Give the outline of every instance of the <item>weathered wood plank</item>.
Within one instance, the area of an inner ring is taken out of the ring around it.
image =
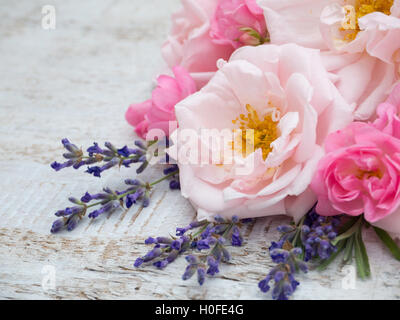
[[[223,274],[199,288],[193,280],[184,283],[179,277],[186,263],[182,259],[162,272],[149,268],[135,270],[132,265],[136,257],[145,254],[146,248],[142,241],[149,235],[168,235],[178,226],[186,225],[194,218],[195,212],[188,202],[176,192],[170,192],[166,185],[160,185],[152,194],[151,206],[143,210],[135,208],[89,223],[82,223],[75,232],[50,235],[49,230],[55,210],[67,206],[67,196],[79,196],[86,191],[94,192],[106,185],[122,189],[122,179],[134,175],[134,169],[109,172],[100,181],[81,172],[68,171],[56,173],[49,168],[49,162],[59,158],[62,151],[58,141],[66,136],[79,145],[86,146],[96,140],[100,142],[108,140],[120,145],[131,143],[134,138],[131,128],[124,121],[123,114],[130,102],[148,99],[154,77],[164,67],[159,50],[170,26],[169,16],[179,5],[179,0],[128,0],[54,1],[57,12],[57,30],[47,31],[41,29],[41,1],[12,1],[0,0],[0,51],[1,55],[0,106],[0,299],[123,299],[218,299],[265,299],[269,297],[258,292],[257,283],[272,265],[267,253],[267,244],[278,236],[275,229],[285,218],[261,219],[246,230],[248,241],[243,249],[233,249],[233,263],[222,268]],[[370,233],[366,239],[374,276],[370,281],[356,282],[355,289],[342,290],[343,267],[336,264],[323,273],[313,272],[301,277],[302,282],[295,298],[314,299],[396,299],[400,298],[400,277],[396,263]],[[56,283],[55,290],[46,291],[41,286],[47,265],[54,268]],[[158,172],[155,167],[144,175],[149,179],[155,178]]]

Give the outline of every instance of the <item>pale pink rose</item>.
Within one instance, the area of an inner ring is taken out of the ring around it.
[[[354,117],[359,120],[367,120],[374,116],[376,106],[386,98],[392,86],[399,79],[398,56],[400,52],[400,14],[396,8],[400,4],[400,0],[395,0],[394,5],[390,8],[391,0],[386,2],[386,15],[382,12],[373,12],[357,19],[357,6],[349,6],[353,1],[346,2],[347,6],[344,5],[345,1],[336,1],[325,8],[321,14],[321,32],[329,48],[339,55],[331,54],[331,59],[348,60],[350,56],[353,61],[347,65],[333,71],[338,77],[337,86],[349,103],[354,102],[357,106]],[[357,79],[356,84],[353,79]]]
[[[263,9],[270,38],[272,44],[280,44],[295,43],[306,47],[324,50],[329,48],[323,39],[319,29],[321,14],[323,9],[328,5],[334,2],[334,0],[257,0],[258,5]]]
[[[162,48],[162,54],[169,67],[180,65],[186,69],[197,83],[198,88],[204,86],[217,70],[216,62],[220,59],[228,60],[236,48],[245,45],[258,45],[262,43],[267,35],[265,23],[261,8],[256,4],[255,0],[182,0],[183,8],[173,15],[173,25],[172,30]],[[262,39],[257,39],[239,29],[251,28],[258,32]]]
[[[377,118],[372,125],[383,132],[400,139],[400,87],[399,83],[394,89],[388,99],[383,103],[378,106],[377,111]]]
[[[317,212],[321,215],[338,215],[343,213],[353,216],[364,214],[365,219],[372,223],[379,221],[392,214],[400,206],[400,140],[377,129],[370,124],[359,122],[354,122],[344,129],[328,136],[325,143],[326,156],[318,163],[318,169],[313,179],[311,186],[313,190],[318,196]]]
[[[219,4],[217,8],[211,23],[211,28],[210,35],[215,43],[224,45],[229,44],[235,49],[245,45],[256,45],[264,43],[267,39],[268,35],[263,10],[257,5],[256,0],[220,0]],[[257,37],[250,36],[248,33],[240,29],[245,28],[252,28],[256,33]]]
[[[197,91],[196,84],[189,74],[184,68],[178,66],[173,68],[174,77],[163,75],[159,76],[157,80],[157,87],[153,90],[151,99],[139,104],[132,104],[128,109],[125,115],[127,121],[134,127],[136,132],[140,137],[145,138],[149,130],[156,129],[162,130],[166,136],[169,136],[169,121],[176,121],[175,114],[175,104]]]
[[[177,146],[180,142],[179,135],[189,128],[198,132],[205,129],[231,130],[238,129],[239,124],[233,121],[242,115],[257,114],[262,120],[257,121],[255,151],[249,154],[244,154],[239,150],[232,151],[232,143],[220,144],[211,146],[199,138],[192,143],[207,147],[201,154],[201,158],[210,151],[213,155],[233,153],[232,163],[206,164],[185,163],[178,158],[182,195],[189,199],[198,211],[199,219],[208,218],[216,214],[227,216],[251,217],[286,214],[299,219],[314,205],[316,198],[309,186],[318,162],[323,155],[322,146],[327,135],[331,132],[341,128],[352,121],[351,111],[330,80],[328,74],[322,64],[318,50],[308,49],[291,44],[282,46],[268,45],[253,47],[244,47],[237,50],[227,64],[219,63],[220,69],[203,89],[176,105],[176,113],[180,128],[171,137]],[[244,173],[239,169],[247,165],[252,171]],[[248,120],[243,128],[255,128]]]
[[[354,118],[357,120],[372,120],[376,113],[376,108],[380,102],[386,99],[391,89],[397,80],[396,78],[395,65],[386,63],[365,53],[345,53],[339,54],[331,51],[322,53],[323,62],[328,72],[331,73],[332,79],[339,91],[348,103],[354,107]]]
[[[400,79],[400,16],[400,0],[394,0],[392,7],[386,6],[384,11],[388,14],[380,12],[372,12],[358,19],[349,20],[350,15],[345,13],[350,11],[357,14],[359,10],[357,5],[360,1],[328,0],[285,0],[281,1],[269,0],[258,0],[258,4],[263,8],[272,44],[296,43],[308,47],[319,49],[324,52],[324,63],[340,92],[349,104],[353,104],[355,120],[367,120],[375,115],[376,106],[387,97],[394,83]],[[346,25],[346,21],[354,27],[354,21],[357,30],[348,29],[344,32],[343,27],[352,28]]]
[[[162,55],[170,68],[176,65],[180,65],[188,71],[196,82],[199,88],[205,85],[213,75],[217,69],[216,62],[221,58],[227,60],[235,49],[229,44],[221,45],[212,41],[210,34],[211,21],[217,8],[219,0],[182,0],[183,8],[172,16],[173,24],[172,30],[162,48]]]
[[[396,8],[400,3],[400,1],[395,1],[393,7],[389,5],[393,2],[389,0],[384,1],[386,8],[382,8],[381,11],[386,11],[387,14],[377,11],[365,15],[357,19],[358,10],[357,1],[345,1],[337,0],[325,7],[321,14],[321,32],[324,39],[330,49],[340,52],[355,53],[361,53],[365,51],[371,56],[375,57],[387,63],[392,64],[394,54],[400,47],[400,14]]]

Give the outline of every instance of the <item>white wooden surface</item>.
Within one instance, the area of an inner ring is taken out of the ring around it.
[[[179,0],[56,0],[52,2],[56,9],[56,30],[42,30],[41,23],[43,1],[33,0],[10,1],[0,0],[0,265],[0,299],[270,299],[259,291],[256,285],[272,265],[267,252],[268,243],[278,237],[275,229],[285,218],[261,219],[246,230],[248,241],[243,249],[234,249],[232,265],[222,267],[222,274],[200,287],[192,280],[185,282],[179,278],[186,264],[182,259],[161,272],[151,268],[133,269],[133,261],[148,250],[142,241],[149,235],[168,235],[178,226],[187,225],[196,215],[187,201],[181,198],[178,192],[169,192],[166,185],[161,185],[153,192],[151,206],[143,210],[136,208],[91,223],[84,221],[75,232],[52,235],[48,232],[56,210],[67,206],[67,196],[80,196],[87,190],[94,192],[106,185],[122,189],[123,177],[134,176],[134,170],[116,170],[106,173],[104,179],[96,179],[86,174],[69,170],[57,174],[50,169],[49,163],[60,158],[62,151],[59,140],[66,136],[80,146],[86,147],[94,141],[103,142],[108,140],[122,146],[134,140],[132,129],[124,122],[124,111],[131,102],[144,100],[149,97],[155,75],[164,68],[159,49],[169,29],[170,15],[179,5]],[[343,290],[343,266],[336,264],[323,273],[315,272],[299,277],[301,284],[295,295],[295,299],[400,299],[400,284],[399,263],[393,260],[372,234],[366,239],[374,277],[368,281],[356,281],[355,288]],[[56,288],[45,291],[41,286],[46,266],[52,266],[56,272]],[[156,176],[157,170],[151,170],[145,174],[150,179]]]

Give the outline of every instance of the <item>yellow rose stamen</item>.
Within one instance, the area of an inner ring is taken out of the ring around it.
[[[358,169],[355,175],[358,179],[362,180],[364,179],[368,179],[372,177],[376,177],[379,179],[381,179],[383,176],[382,172],[378,169],[378,170],[371,171],[367,171],[359,169]]]
[[[345,40],[351,41],[355,39],[357,35],[361,30],[358,23],[358,20],[368,14],[375,12],[380,12],[390,16],[391,12],[391,8],[393,5],[394,0],[357,0],[355,6],[351,5],[346,5],[343,7],[346,13],[345,19],[342,23],[342,31],[349,31],[345,36]]]
[[[257,112],[251,105],[246,104],[247,115],[241,113],[239,117],[232,121],[233,124],[239,124],[239,128],[241,132],[236,142],[232,142],[232,148],[240,152],[245,156],[247,156],[252,152],[258,149],[262,148],[263,159],[265,160],[270,152],[272,151],[271,143],[278,138],[278,129],[277,127],[279,120],[274,112],[266,114],[261,120]],[[253,133],[249,135],[248,130]]]

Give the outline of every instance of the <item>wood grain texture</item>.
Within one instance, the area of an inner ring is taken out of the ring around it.
[[[121,0],[53,1],[57,15],[56,30],[48,31],[41,29],[42,1],[26,0],[15,2],[0,0],[0,143],[0,299],[270,299],[257,289],[257,283],[266,273],[272,264],[267,252],[268,243],[277,237],[276,227],[286,218],[264,218],[246,228],[247,240],[244,249],[234,249],[232,263],[223,267],[220,276],[199,288],[193,280],[185,282],[179,279],[185,264],[183,258],[162,272],[152,268],[134,269],[132,265],[136,257],[144,254],[147,249],[142,240],[151,235],[167,235],[177,227],[188,224],[196,215],[189,203],[176,192],[169,192],[166,185],[160,185],[152,194],[151,206],[143,210],[136,208],[88,223],[82,222],[75,232],[50,235],[49,230],[55,210],[65,207],[69,196],[79,196],[86,191],[94,192],[106,185],[121,189],[123,178],[134,175],[134,171],[125,170],[108,172],[102,180],[95,179],[81,172],[64,171],[57,174],[50,169],[49,163],[61,156],[60,138],[68,137],[80,146],[87,146],[94,141],[112,141],[119,145],[131,143],[134,138],[132,130],[124,121],[124,112],[129,103],[149,98],[155,75],[164,69],[159,49],[170,27],[170,15],[179,5],[179,0]],[[301,285],[295,295],[295,299],[400,299],[399,263],[392,259],[373,234],[367,234],[366,240],[374,277],[368,281],[357,281],[354,289],[346,290],[342,289],[343,265],[335,264],[323,273],[314,271],[300,277]],[[54,266],[56,273],[56,288],[48,291],[42,289],[43,266]],[[150,179],[157,176],[157,167],[144,174]]]

